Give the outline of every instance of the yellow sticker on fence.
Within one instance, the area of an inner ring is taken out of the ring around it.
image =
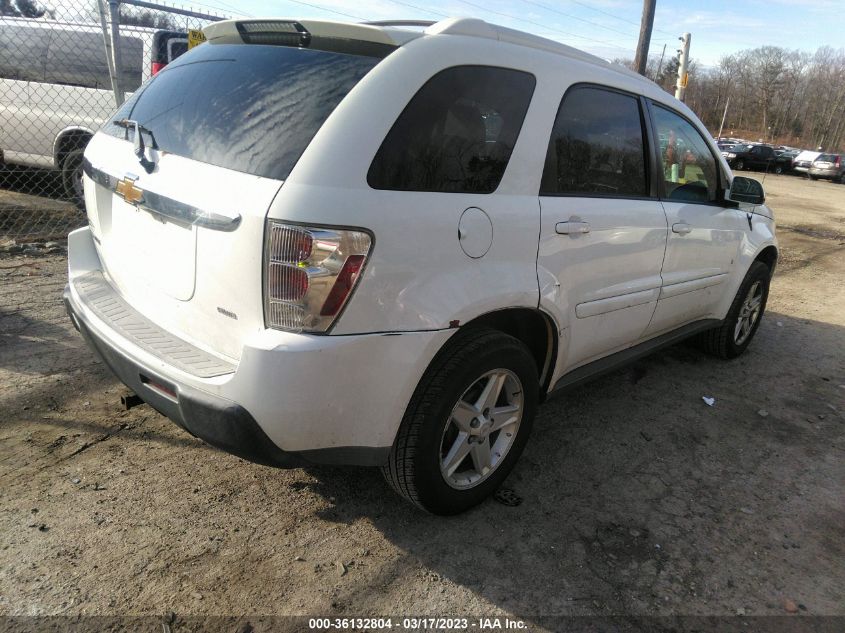
[[[188,50],[206,41],[206,37],[201,30],[196,30],[192,29],[188,31]]]

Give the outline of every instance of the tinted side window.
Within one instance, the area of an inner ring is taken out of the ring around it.
[[[666,198],[699,202],[711,202],[717,200],[718,176],[716,161],[704,139],[694,126],[681,117],[655,104],[652,110],[655,127],[659,138],[664,188],[663,194]]]
[[[599,88],[583,86],[569,90],[564,97],[557,115],[549,144],[541,186],[541,195],[568,194],[600,194],[639,197],[648,195],[644,136],[639,103],[635,97]]]
[[[498,67],[461,66],[444,70],[433,77],[419,90],[391,128],[370,166],[367,179],[370,186],[376,189],[463,193],[491,193],[498,187],[517,139],[536,83],[533,74]]]

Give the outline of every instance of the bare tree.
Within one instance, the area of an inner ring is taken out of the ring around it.
[[[16,17],[33,18],[40,18],[49,13],[47,8],[41,5],[34,0],[0,0],[0,15]]]

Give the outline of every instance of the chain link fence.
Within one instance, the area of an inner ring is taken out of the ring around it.
[[[169,62],[188,50],[188,33],[227,17],[135,0],[80,0],[42,5],[36,0],[0,0],[0,254],[31,251],[66,238],[68,232],[87,223],[82,206],[81,175],[82,151],[92,135],[126,97]]]

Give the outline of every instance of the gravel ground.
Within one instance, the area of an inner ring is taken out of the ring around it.
[[[393,494],[375,470],[316,467],[284,471],[254,465],[207,447],[146,406],[121,411],[120,386],[91,355],[64,315],[60,295],[65,282],[64,256],[7,256],[0,259],[0,615],[223,615],[232,614],[411,615],[511,615],[543,629],[539,616],[684,615],[845,615],[845,291],[845,186],[770,175],[764,185],[778,217],[783,256],[772,289],[768,312],[747,354],[734,362],[718,362],[685,345],[673,347],[543,405],[538,413],[533,438],[507,485],[524,499],[517,508],[491,501],[461,516],[445,519],[422,514]]]

